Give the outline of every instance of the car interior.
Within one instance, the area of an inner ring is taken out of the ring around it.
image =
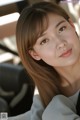
[[[19,17],[23,9],[33,3],[43,1],[48,1],[46,0],[0,0],[0,113],[3,112],[7,112],[8,114],[8,116],[13,116],[21,114],[30,110],[33,100],[33,96],[37,93],[35,89],[36,87],[31,78],[25,69],[21,62],[20,58],[18,54],[16,43],[16,25]],[[54,2],[64,8],[68,13],[72,19],[76,28],[76,30],[79,36],[80,36],[80,2],[79,0],[75,0],[73,3],[73,0],[47,0],[53,2]]]

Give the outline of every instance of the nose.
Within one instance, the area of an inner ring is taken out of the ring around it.
[[[67,43],[65,40],[60,39],[58,40],[57,41],[57,48],[58,50],[62,49],[66,49]]]
[[[66,43],[65,42],[61,42],[61,43],[57,45],[57,49],[61,49],[66,47]]]
[[[58,49],[64,49],[65,50],[67,46],[67,41],[65,40],[66,39],[61,36],[55,33],[55,36],[52,31],[51,33],[50,31],[50,35],[52,38],[52,40],[54,43],[53,38],[55,41],[57,50]]]

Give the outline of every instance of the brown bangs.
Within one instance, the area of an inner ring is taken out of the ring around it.
[[[27,24],[28,29],[27,27],[28,32],[27,30],[28,34],[27,33],[28,37],[27,35],[28,42],[27,45],[28,43],[28,49],[32,49],[34,45],[39,37],[39,35],[40,37],[42,33],[47,29],[48,25],[48,18],[47,13],[39,11],[33,13],[32,14],[29,19],[31,20],[28,20],[29,22],[28,26]],[[29,27],[30,26],[32,27]]]

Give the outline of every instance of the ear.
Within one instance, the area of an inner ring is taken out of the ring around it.
[[[75,29],[75,27],[73,22],[69,17],[69,22],[71,26]]]
[[[29,53],[33,59],[38,60],[40,60],[41,59],[37,53],[35,53],[37,52],[33,50],[29,50]]]

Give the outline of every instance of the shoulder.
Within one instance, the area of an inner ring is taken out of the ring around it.
[[[34,120],[42,120],[42,115],[44,111],[44,107],[43,106],[39,95],[35,95],[33,101],[33,103],[31,109],[31,115],[33,119]]]
[[[79,92],[78,92],[72,96],[68,97],[67,97],[63,95],[57,95],[54,97],[53,98],[46,108],[42,116],[43,120],[52,120],[53,117],[54,119],[55,120],[64,120],[65,117],[65,120],[74,120],[74,118],[78,118],[78,115],[76,113],[76,104],[78,97]]]

